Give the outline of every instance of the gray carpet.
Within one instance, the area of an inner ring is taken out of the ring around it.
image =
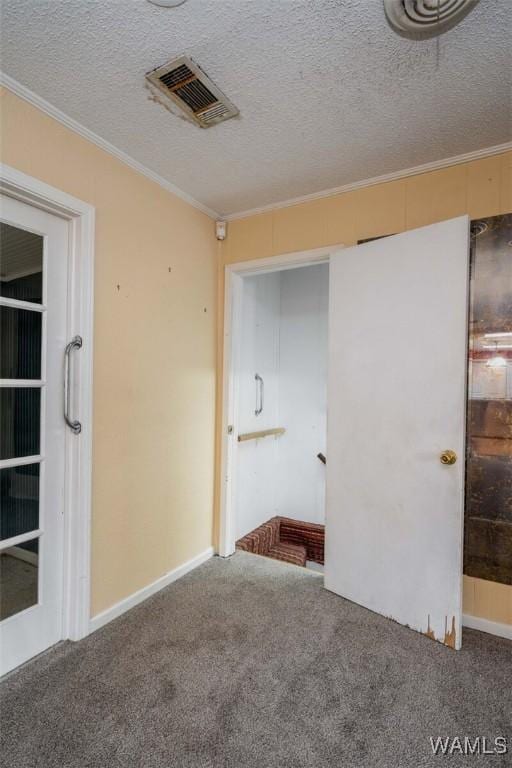
[[[512,736],[512,642],[465,630],[463,651],[455,652],[323,590],[322,577],[307,570],[241,552],[228,560],[214,559],[80,643],[62,645],[24,667],[1,683],[1,741],[3,765],[13,768],[273,768],[382,768],[433,766],[512,765],[512,742],[507,756],[433,757],[429,736]]]

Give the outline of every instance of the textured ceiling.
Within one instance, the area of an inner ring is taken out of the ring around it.
[[[225,214],[260,206],[506,142],[511,136],[511,93],[510,40],[512,36],[512,3],[501,0],[482,0],[460,25],[437,39],[417,42],[398,37],[386,24],[381,0],[190,0],[177,9],[164,9],[141,0],[2,0],[2,70],[55,106],[207,206]],[[190,55],[240,109],[240,117],[203,131],[152,102],[144,80],[145,72],[184,52]]]

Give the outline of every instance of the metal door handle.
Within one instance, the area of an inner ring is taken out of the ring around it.
[[[257,373],[255,374],[256,388],[256,395],[257,399],[256,401],[257,405],[255,411],[255,415],[257,416],[262,413],[264,402],[264,382],[261,376]]]
[[[449,449],[442,452],[440,456],[440,460],[442,464],[447,465],[452,465],[456,463],[457,457],[456,453],[452,450]]]
[[[70,415],[70,391],[71,387],[70,376],[70,354],[73,349],[79,349],[82,347],[83,341],[81,336],[77,335],[66,346],[64,354],[64,418],[66,423],[75,434],[79,434],[81,432],[82,428],[80,421],[72,419]]]

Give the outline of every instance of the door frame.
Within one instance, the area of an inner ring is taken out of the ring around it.
[[[67,429],[65,440],[65,483],[64,490],[65,516],[64,523],[63,622],[62,639],[78,640],[89,634],[90,608],[91,491],[92,466],[93,360],[93,303],[95,207],[7,165],[0,166],[0,193],[57,216],[67,221],[69,234],[68,253],[68,303],[66,337],[70,339],[77,334],[83,337],[83,345],[77,360],[79,373],[75,393],[75,405],[83,426],[79,437]]]
[[[227,558],[235,552],[235,522],[234,495],[237,461],[237,410],[239,391],[239,382],[237,372],[238,357],[241,340],[241,321],[243,286],[243,278],[268,273],[309,266],[320,263],[328,263],[332,253],[345,247],[343,243],[330,246],[228,264],[224,267],[224,310],[221,422],[219,534],[217,554]]]

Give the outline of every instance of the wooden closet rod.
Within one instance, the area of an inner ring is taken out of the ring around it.
[[[285,433],[286,429],[281,427],[279,428],[275,428],[267,429],[255,432],[239,434],[238,437],[238,441],[242,442],[262,438],[268,436],[277,435],[281,435]]]

